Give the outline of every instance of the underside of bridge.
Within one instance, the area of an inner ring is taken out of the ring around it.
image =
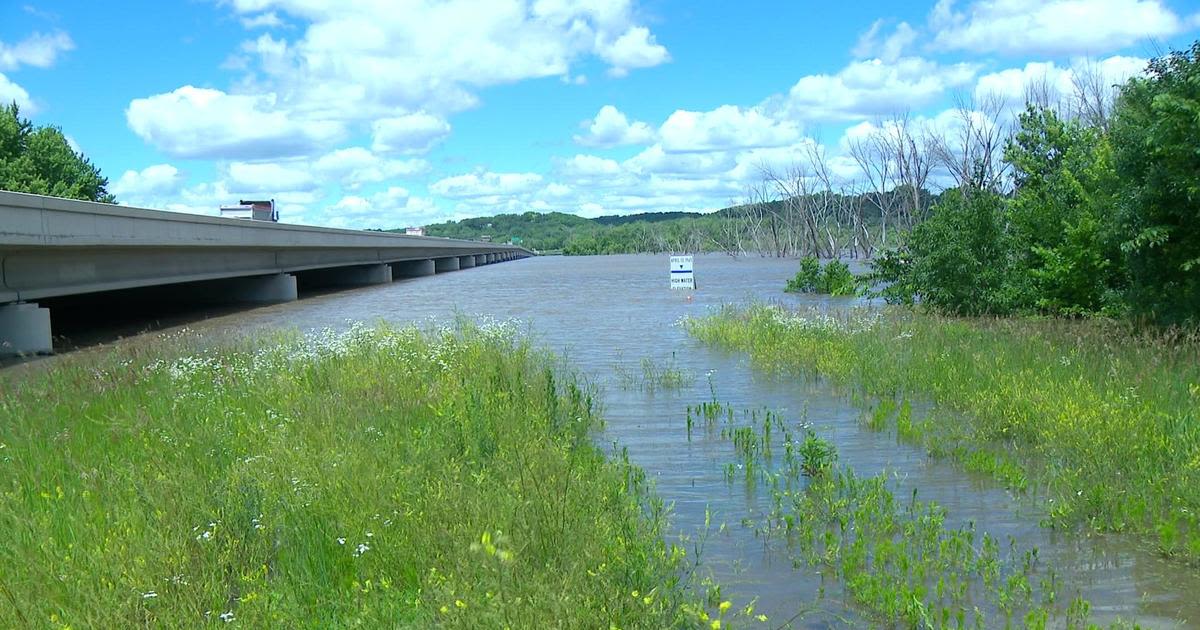
[[[47,354],[58,350],[90,345],[111,339],[231,313],[249,307],[297,300],[308,294],[369,286],[414,279],[471,267],[481,255],[445,257],[305,270],[300,271],[145,286],[44,297],[34,302],[12,302],[0,305],[0,357]],[[492,262],[516,259],[516,254],[499,253],[486,256]]]
[[[513,245],[378,232],[324,228],[193,215],[0,191],[0,356],[53,352],[54,338],[74,320],[85,322],[105,312],[178,311],[201,306],[228,309],[239,305],[287,302],[310,292],[374,285],[526,257],[533,253]]]

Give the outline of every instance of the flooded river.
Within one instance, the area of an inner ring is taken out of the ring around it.
[[[893,479],[896,495],[935,501],[947,509],[950,527],[972,522],[1004,543],[1012,536],[1022,547],[1037,546],[1042,559],[1057,570],[1065,598],[1078,593],[1091,600],[1096,622],[1124,616],[1150,627],[1181,627],[1200,623],[1200,573],[1164,561],[1122,537],[1055,532],[1039,526],[1040,512],[1029,500],[1011,496],[1002,487],[967,474],[946,461],[931,459],[917,448],[897,443],[892,432],[871,432],[860,425],[860,409],[826,385],[769,377],[752,371],[745,357],[712,350],[693,342],[677,324],[681,317],[698,316],[721,304],[768,300],[795,306],[849,307],[855,300],[787,295],[781,289],[797,267],[797,261],[712,255],[695,259],[698,292],[670,291],[666,256],[556,257],[535,258],[356,290],[315,296],[297,302],[232,313],[189,326],[210,336],[263,328],[345,328],[352,322],[445,320],[461,315],[521,320],[539,343],[564,355],[602,389],[607,426],[601,440],[628,448],[629,455],[655,482],[659,495],[674,506],[672,520],[677,531],[698,539],[709,511],[713,524],[704,547],[703,566],[723,587],[723,595],[740,606],[758,597],[757,609],[780,623],[795,617],[793,627],[841,626],[859,619],[837,584],[823,585],[810,568],[794,569],[786,551],[759,538],[742,521],[760,514],[767,504],[740,483],[726,483],[723,470],[737,458],[728,442],[698,434],[687,440],[685,408],[714,397],[737,409],[773,409],[795,426],[807,421],[840,449],[840,461],[864,475],[885,472]],[[684,388],[653,392],[629,386],[622,374],[641,374],[643,359],[677,366],[696,377]]]

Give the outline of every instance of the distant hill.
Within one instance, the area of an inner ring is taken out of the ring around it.
[[[477,240],[487,236],[494,242],[507,242],[515,238],[525,247],[540,250],[561,250],[573,239],[593,237],[610,228],[638,223],[659,223],[702,217],[702,213],[678,212],[657,212],[626,215],[612,215],[590,219],[560,212],[541,213],[527,212],[520,214],[505,214],[425,225],[427,235],[453,238]],[[388,231],[403,232],[402,228]]]
[[[505,214],[425,225],[427,235],[472,240],[488,239],[494,242],[515,242],[528,248],[541,251],[560,250],[568,254],[592,254],[675,251],[794,251],[812,241],[810,237],[797,234],[808,229],[808,223],[795,220],[797,199],[787,201],[775,200],[764,204],[732,206],[710,213],[676,211],[604,216],[591,219],[561,212]],[[853,207],[865,229],[874,229],[878,223],[881,199],[870,192],[859,196],[805,197],[827,209],[837,202],[844,208]],[[833,221],[828,227],[845,239],[854,232],[845,225],[836,225],[838,218],[825,216],[818,221]],[[903,190],[886,193],[889,197],[907,195]],[[773,217],[764,225],[763,216]],[[922,191],[928,201],[930,193]]]

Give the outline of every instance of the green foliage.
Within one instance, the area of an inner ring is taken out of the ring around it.
[[[830,261],[823,266],[816,257],[808,256],[801,259],[800,268],[796,276],[789,280],[785,288],[785,292],[826,294],[836,296],[846,296],[855,295],[858,289],[858,279],[850,270],[847,264],[839,260]]]
[[[72,149],[60,129],[48,126],[35,128],[29,120],[21,117],[18,106],[14,103],[0,110],[0,189],[4,190],[110,203],[116,201],[107,191],[108,181],[91,162]]]
[[[609,458],[591,442],[598,419],[590,390],[507,326],[467,326],[445,330],[355,328],[346,333],[262,340],[223,349],[185,339],[64,358],[51,369],[0,376],[0,627],[93,628],[233,626],[260,628],[493,628],[690,627],[694,609],[681,584],[685,549],[666,543],[666,507],[650,493],[644,474],[619,453]]]
[[[932,210],[932,216],[913,230],[909,240],[911,263],[903,271],[909,276],[901,281],[913,285],[923,303],[948,312],[966,315],[989,314],[1010,314],[1020,310],[1032,301],[1027,279],[1016,272],[1014,254],[1017,244],[1007,225],[1005,200],[994,192],[950,190],[942,196]]]
[[[1123,185],[1119,199],[1121,225],[1130,278],[1129,300],[1135,312],[1164,323],[1200,322],[1200,150],[1200,41],[1190,48],[1150,61],[1145,78],[1133,78],[1121,91],[1112,128],[1115,167]]]
[[[1121,257],[1115,227],[1115,177],[1109,141],[1096,129],[1086,128],[1077,121],[1064,121],[1052,110],[1030,106],[1019,118],[1019,130],[1006,149],[1005,160],[1012,166],[1016,190],[1008,206],[1016,253],[1014,273],[1026,276],[1035,296],[1031,306],[1048,313],[1075,315],[1116,309],[1116,291],[1121,288]]]
[[[837,452],[831,443],[815,434],[816,433],[809,430],[799,450],[801,461],[800,469],[803,474],[810,477],[818,477],[828,472],[833,466],[837,457]]]
[[[822,271],[821,265],[818,259],[814,256],[806,256],[800,260],[800,268],[796,275],[788,281],[786,286],[785,291],[789,292],[810,293],[818,292],[818,287],[821,283]]]

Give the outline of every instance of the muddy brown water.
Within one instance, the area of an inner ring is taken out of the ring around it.
[[[754,372],[745,356],[709,349],[691,340],[677,324],[681,317],[702,315],[721,304],[768,300],[794,306],[843,309],[857,304],[855,299],[787,295],[780,290],[797,269],[796,260],[711,255],[696,257],[697,292],[670,291],[666,256],[631,256],[533,258],[373,287],[316,296],[291,303],[226,314],[188,325],[211,339],[261,329],[341,329],[357,321],[418,322],[480,316],[520,320],[537,342],[558,352],[583,371],[601,390],[607,423],[600,443],[621,445],[654,482],[659,495],[672,506],[673,529],[697,540],[709,512],[713,525],[704,545],[701,573],[711,574],[738,608],[757,597],[757,611],[770,615],[772,628],[793,617],[792,627],[833,627],[864,622],[838,584],[824,584],[811,568],[794,568],[782,544],[758,538],[741,520],[763,513],[768,499],[724,478],[724,467],[737,459],[730,443],[696,431],[688,441],[685,420],[686,406],[715,398],[736,409],[772,409],[794,426],[806,421],[839,448],[840,460],[862,475],[888,473],[898,498],[909,497],[915,487],[921,499],[935,501],[948,511],[948,527],[973,523],[1002,542],[1013,538],[1024,548],[1036,546],[1045,565],[1054,567],[1061,581],[1060,599],[1080,594],[1091,601],[1094,620],[1102,622],[1119,616],[1149,627],[1186,627],[1200,623],[1200,572],[1163,560],[1128,537],[1054,531],[1039,526],[1040,510],[1030,499],[1012,496],[994,483],[969,475],[945,460],[930,459],[921,449],[897,443],[893,433],[869,431],[860,425],[860,412],[843,393],[819,382],[773,377]],[[653,392],[623,385],[622,373],[640,375],[642,359],[674,365],[696,376],[682,389]]]

